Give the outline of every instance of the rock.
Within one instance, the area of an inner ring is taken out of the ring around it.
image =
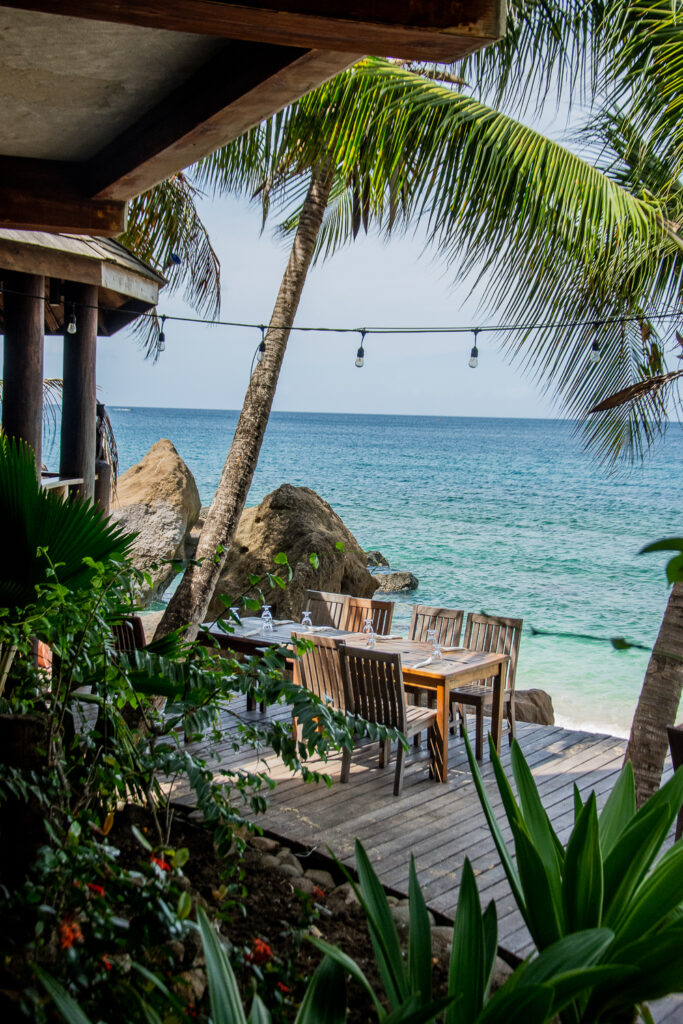
[[[183,972],[178,975],[174,983],[173,988],[177,994],[186,1000],[192,1003],[199,1003],[203,998],[206,988],[206,975],[204,971],[198,968],[194,968]]]
[[[549,694],[541,689],[536,688],[532,689],[515,691],[515,717],[517,721],[545,725],[555,725],[555,718],[552,700]]]
[[[263,836],[252,836],[249,841],[252,846],[264,853],[272,854],[276,854],[279,848],[279,845],[277,841]]]
[[[348,907],[354,905],[359,905],[359,901],[353,888],[349,882],[345,882],[334,889],[329,893],[327,901],[328,906],[337,906]]]
[[[393,919],[399,931],[408,931],[410,922],[410,908],[407,902],[396,905],[390,908]],[[431,912],[427,911],[430,925],[434,925],[434,918]]]
[[[294,864],[287,862],[280,862],[279,867],[280,873],[288,877],[294,878],[298,879],[303,876],[303,870],[300,865],[296,866]]]
[[[449,957],[452,946],[453,930],[452,926],[435,926],[431,928],[433,956],[445,960]]]
[[[281,867],[281,863],[278,858],[271,854],[265,854],[261,859],[261,863],[262,867],[267,868],[278,869]]]
[[[370,597],[377,589],[377,580],[367,571],[364,551],[331,506],[311,489],[284,484],[264,498],[260,505],[244,510],[222,574],[209,610],[209,616],[222,613],[225,607],[217,595],[224,594],[232,599],[250,589],[249,574],[273,571],[275,556],[282,551],[287,555],[293,570],[293,578],[284,590],[263,588],[266,602],[270,604],[275,617],[299,619],[307,600],[307,588]],[[311,553],[318,555],[319,568],[315,569],[308,560]],[[343,542],[344,550],[340,551],[335,545]]]
[[[321,869],[309,869],[304,872],[305,877],[313,881],[315,885],[319,886],[327,893],[335,889],[335,881],[332,875],[328,871]]]
[[[395,592],[407,590],[415,590],[419,585],[419,581],[410,571],[395,571],[391,572],[379,574],[374,577],[378,584],[378,590],[382,592]]]
[[[315,888],[315,883],[310,879],[303,876],[299,876],[294,884],[294,888],[307,896],[312,896]]]
[[[389,563],[380,551],[367,551],[365,554],[366,562],[367,566],[372,567],[389,567]]]
[[[139,592],[139,600],[142,605],[148,604],[162,594],[174,575],[173,566],[163,563],[173,559],[185,560],[186,555],[185,546],[186,538],[198,518],[201,504],[194,478],[170,441],[164,438],[155,444],[140,461],[119,478],[111,516],[125,531],[138,533],[130,551],[130,556],[137,569],[149,571],[152,578],[152,586],[142,585]],[[152,564],[158,565],[154,571],[149,568]]]
[[[317,939],[323,939],[323,934],[320,930],[316,925],[312,924],[308,930],[311,936]]]
[[[513,969],[503,960],[497,956],[495,962],[492,975],[491,986],[491,992],[495,991],[502,986],[513,973]]]
[[[281,865],[288,865],[296,869],[298,874],[303,875],[304,873],[304,869],[297,857],[288,850],[279,853],[277,858]]]

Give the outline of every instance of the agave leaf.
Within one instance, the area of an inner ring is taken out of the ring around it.
[[[578,787],[575,782],[573,790],[574,804],[574,813],[575,823],[578,818],[580,814],[583,807],[583,803],[581,795]]]
[[[307,987],[296,1018],[296,1024],[344,1024],[346,1017],[346,988],[345,971],[338,961],[326,956],[317,967]]]
[[[562,936],[563,913],[561,908],[557,907],[554,894],[543,861],[526,831],[514,824],[513,831],[519,873],[526,900],[526,922],[533,939],[539,949],[543,949],[555,942]]]
[[[424,1004],[418,994],[414,994],[398,1008],[382,1019],[384,1024],[428,1024],[438,1018],[442,1011],[452,1003],[451,998],[445,998],[434,1000]]]
[[[598,819],[595,793],[593,791],[584,806],[574,827],[566,850],[563,890],[565,925],[567,931],[579,932],[589,928],[597,928],[601,925],[603,894],[603,866],[600,848]]]
[[[550,889],[559,913],[562,901],[562,869],[565,854],[564,848],[551,825],[550,820],[541,801],[536,784],[518,742],[514,740],[511,747],[511,764],[519,796],[522,813],[528,834],[544,865]]]
[[[432,955],[431,932],[427,908],[422,891],[418,882],[413,856],[411,854],[409,890],[410,922],[408,952],[408,969],[411,992],[420,994],[424,1004],[432,999]]]
[[[497,952],[497,917],[495,903],[492,899],[487,906],[482,918],[483,927],[484,957],[483,961],[485,984],[485,997],[488,998]]]
[[[475,787],[490,831],[493,838],[515,900],[526,921],[527,911],[525,897],[517,870],[499,826],[485,787],[481,773],[467,736],[465,736],[465,747]],[[491,741],[490,748],[493,756],[495,752],[495,746]]]
[[[614,926],[617,933],[617,946],[621,948],[631,942],[644,937],[653,929],[666,920],[669,914],[683,904],[683,843],[677,843],[664,854],[650,874],[637,889],[632,899],[617,918]]]
[[[603,859],[611,852],[617,840],[636,813],[635,785],[632,764],[628,760],[624,765],[616,783],[609,795],[599,817],[600,843]]]
[[[457,999],[446,1011],[445,1024],[469,1024],[474,1021],[482,1008],[487,980],[484,961],[484,929],[479,896],[470,860],[465,858],[453,930],[453,939],[449,966],[448,995]]]
[[[248,1024],[271,1024],[272,1019],[270,1013],[258,995],[254,995],[248,1019]]]
[[[379,971],[391,1006],[396,1008],[410,993],[397,931],[384,890],[372,866],[361,842],[356,838],[355,851],[359,882],[359,894],[366,916]]]
[[[203,908],[197,907],[197,916],[206,964],[206,970],[213,1024],[247,1024],[237,984],[225,951]]]
[[[683,991],[683,958],[680,953],[683,948],[683,921],[664,928],[657,934],[651,934],[621,949],[618,955],[620,964],[629,968],[624,977],[615,983],[596,986],[586,1012],[592,1014],[591,1019],[597,1019],[609,1008],[626,1008],[642,1002],[662,998],[672,993]]]
[[[372,999],[379,1018],[382,1019],[385,1013],[384,1009],[367,978],[356,962],[339,948],[324,941],[309,936],[308,941],[328,957],[332,959],[362,987]]]
[[[475,1024],[545,1024],[549,1017],[553,999],[553,993],[550,987],[542,985],[525,988],[516,987],[508,989],[506,984],[497,991],[477,1019]]]
[[[586,930],[576,931],[558,940],[533,959],[524,963],[521,967],[520,985],[553,983],[554,978],[568,972],[596,965],[614,938],[614,934],[611,930],[602,928],[591,928]]]
[[[34,965],[33,969],[35,974],[54,1002],[63,1018],[70,1024],[93,1024],[74,1000],[59,983],[40,967]]]

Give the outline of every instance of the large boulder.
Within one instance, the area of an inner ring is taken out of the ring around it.
[[[370,598],[377,588],[377,580],[367,571],[365,554],[354,537],[328,503],[310,488],[284,484],[264,498],[259,506],[244,509],[209,611],[210,616],[221,614],[225,607],[217,595],[224,594],[234,599],[250,590],[249,573],[261,574],[274,571],[274,557],[282,551],[287,555],[293,570],[293,578],[284,590],[263,588],[267,603],[271,604],[274,616],[298,620],[307,601],[306,590],[313,589]],[[319,568],[315,569],[308,558],[313,552],[318,556]],[[343,545],[343,552],[336,546],[340,541]]]
[[[545,725],[555,725],[555,720],[553,704],[550,695],[545,691],[539,688],[515,691],[515,717],[517,721]]]
[[[168,560],[186,558],[186,539],[199,515],[201,504],[199,494],[192,474],[169,440],[163,439],[152,446],[140,462],[133,466],[119,478],[111,515],[126,531],[138,533],[130,555],[135,566],[150,573],[153,585],[142,584],[138,597],[141,605],[147,605],[162,594],[174,575],[174,571]]]

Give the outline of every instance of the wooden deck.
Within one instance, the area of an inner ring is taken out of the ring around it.
[[[278,785],[270,796],[270,809],[257,819],[262,828],[287,842],[327,852],[328,846],[345,864],[354,865],[354,839],[360,837],[383,884],[407,896],[409,859],[412,852],[428,906],[451,920],[455,914],[459,882],[465,856],[472,862],[483,903],[496,900],[500,946],[520,956],[528,955],[534,946],[516,907],[474,788],[463,743],[453,737],[449,750],[449,782],[436,784],[427,777],[428,762],[425,749],[409,752],[402,795],[392,796],[393,768],[378,769],[377,744],[366,744],[354,753],[349,784],[338,784],[341,755],[331,758],[326,770],[335,784],[306,784],[290,774],[272,752],[264,751],[263,758]],[[609,736],[550,727],[520,724],[517,736],[535,777],[543,803],[562,841],[568,838],[573,822],[573,787],[575,782],[584,796],[595,789],[599,807],[605,802],[621,767],[626,741]],[[257,758],[251,751],[236,756],[227,742],[212,751],[232,767],[257,768]],[[669,1024],[683,1020],[683,998],[674,997],[655,1006],[657,1020]],[[504,818],[488,755],[481,765],[489,793],[502,825]],[[503,764],[509,769],[509,749],[504,739]],[[189,794],[175,793],[176,799],[190,801]],[[505,826],[502,833],[510,841],[510,830]]]

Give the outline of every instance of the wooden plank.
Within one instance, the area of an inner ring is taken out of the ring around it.
[[[100,200],[124,200],[135,196],[236,138],[264,119],[343,70],[358,59],[358,52],[330,52],[244,42],[231,42],[187,81],[181,84],[107,145],[81,169],[88,193]]]
[[[92,198],[83,191],[78,180],[80,165],[15,157],[0,156],[0,227],[107,236],[118,236],[125,230],[127,209],[125,201],[115,198]]]
[[[60,0],[59,14],[146,27],[275,44],[392,55],[403,58],[453,61],[502,36],[505,24],[505,7],[501,0],[390,0],[375,0],[351,6],[344,0],[245,0],[238,4],[208,0],[174,0],[173,5],[161,0],[119,0],[114,4],[109,0]],[[55,13],[54,0],[15,0],[2,6]]]

